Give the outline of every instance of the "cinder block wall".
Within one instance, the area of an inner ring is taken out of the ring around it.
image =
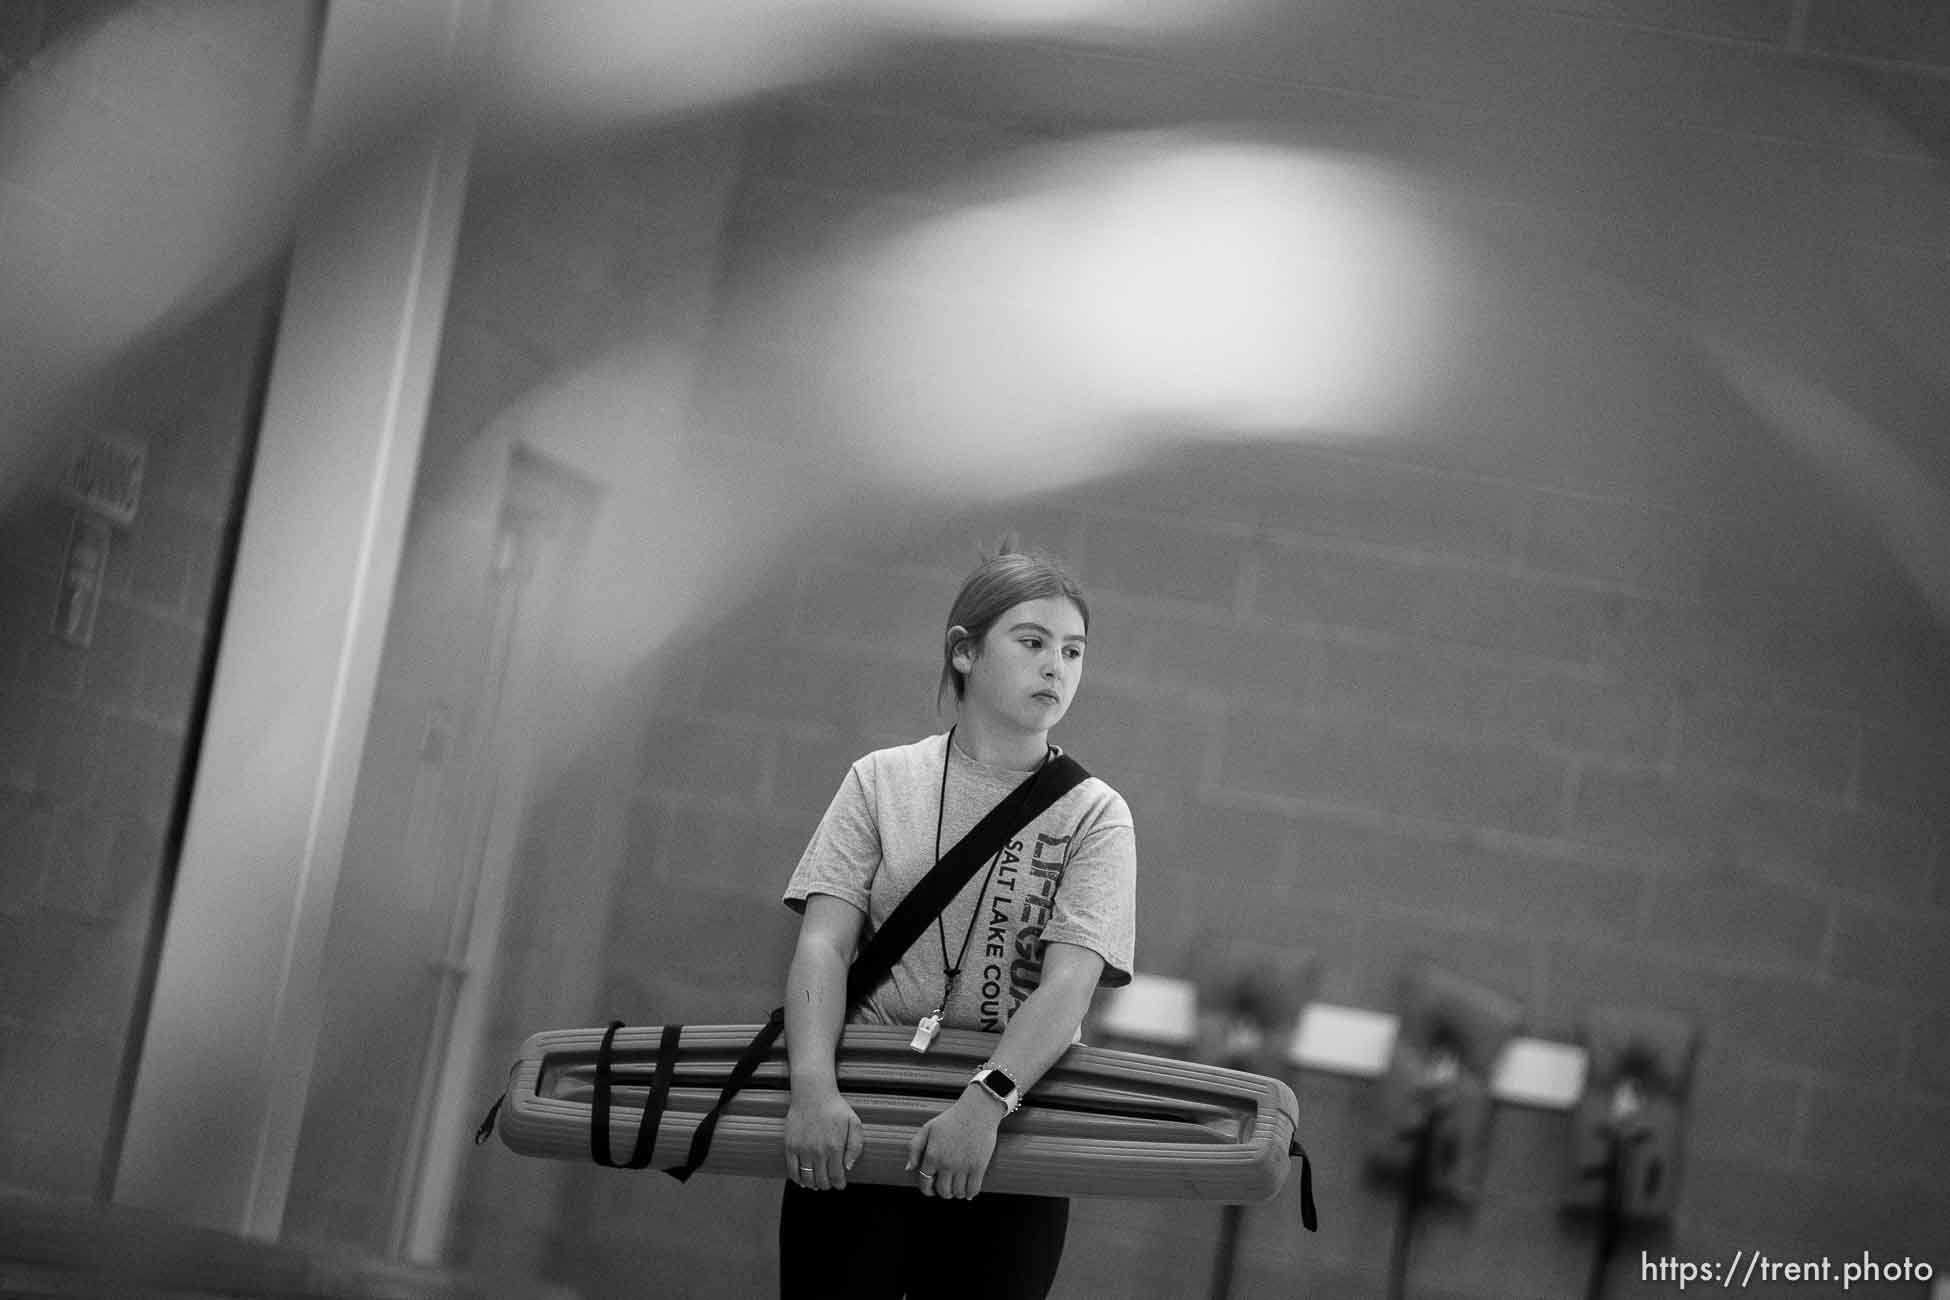
[[[929,730],[930,644],[972,546],[1010,524],[1075,559],[1094,601],[1093,641],[1083,694],[1057,739],[1130,797],[1140,828],[1140,967],[1188,975],[1197,935],[1209,931],[1317,954],[1324,999],[1385,1010],[1404,960],[1422,954],[1524,1001],[1527,1033],[1571,1041],[1585,1009],[1606,1003],[1667,1008],[1695,1016],[1704,1033],[1681,1214],[1673,1234],[1643,1244],[1700,1258],[1768,1245],[1777,1257],[1941,1257],[1943,1202],[1931,1179],[1949,1112],[1937,1000],[1945,970],[1940,810],[1875,775],[1879,752],[1943,744],[1942,642],[1890,645],[1850,628],[1727,620],[1700,603],[1650,595],[1588,571],[1547,573],[1511,546],[1494,562],[1455,538],[1353,539],[1237,518],[1272,470],[1241,455],[1233,484],[1194,504],[1172,474],[1140,476],[1072,500],[902,531],[886,556],[820,555],[793,565],[777,591],[711,631],[713,649],[678,666],[702,684],[642,723],[641,773],[607,949],[603,1018],[750,1021],[776,1001],[793,930],[775,895],[851,755]],[[556,1274],[598,1295],[648,1275],[699,1295],[764,1290],[777,1191],[738,1179],[694,1183],[577,1169],[569,1178]],[[1558,1222],[1554,1200],[1565,1153],[1562,1116],[1514,1109],[1498,1116],[1487,1202],[1472,1216],[1436,1216],[1420,1239],[1417,1294],[1493,1297],[1577,1295],[1592,1240]],[[1317,1238],[1300,1234],[1290,1193],[1247,1220],[1243,1294],[1379,1295],[1394,1209],[1359,1176],[1368,1086],[1310,1075],[1296,1081],[1327,1226]],[[1173,1206],[1080,1201],[1063,1295],[1198,1295],[1210,1271],[1216,1212]],[[1284,451],[1276,456],[1289,506],[1358,480],[1382,517],[1399,496],[1501,504],[1512,530],[1521,512],[1593,504],[1561,492],[1328,453]],[[1492,574],[1502,593],[1492,620],[1448,595]],[[1322,569],[1351,561],[1367,580],[1321,592]],[[1670,519],[1610,502],[1652,541]],[[1191,555],[1207,568],[1194,590],[1172,571]],[[1875,680],[1887,673],[1908,684],[1893,698]]]
[[[1413,444],[1213,449],[1009,510],[946,519],[883,505],[876,545],[808,543],[751,599],[654,670],[658,704],[643,710],[601,996],[588,1018],[752,1020],[776,1000],[794,929],[776,893],[850,757],[928,731],[938,620],[976,545],[1009,527],[1075,561],[1097,610],[1084,695],[1057,738],[1130,796],[1141,828],[1140,966],[1186,974],[1197,936],[1208,930],[1316,953],[1325,999],[1387,1009],[1404,959],[1422,954],[1523,1001],[1527,1033],[1568,1040],[1595,1004],[1656,1005],[1694,1016],[1704,1032],[1682,1209],[1672,1234],[1632,1245],[1704,1259],[1763,1249],[1777,1258],[1950,1257],[1940,1180],[1950,1113],[1939,994],[1950,968],[1944,764],[1950,721],[1945,639],[1877,560],[1833,491],[1669,349],[1652,349],[1601,396],[1543,373],[1487,375],[1479,401]],[[1839,331],[1873,318],[1942,363],[1927,321],[1946,304],[1945,179],[1921,104],[1941,102],[1944,29],[1919,5],[1786,4],[1699,7],[1622,2],[1573,6],[1400,5],[1343,41],[1260,51],[1256,78],[1066,56],[989,62],[969,52],[757,115],[726,242],[727,283],[819,248],[849,214],[930,200],[929,182],[1083,124],[1158,122],[1241,106],[1292,124],[1297,141],[1354,144],[1419,166],[1451,213],[1475,213],[1488,249],[1549,254],[1739,322],[1794,356],[1833,361]],[[747,1294],[770,1288],[775,1188],[574,1170],[566,1179],[554,1271],[597,1295],[656,1279],[675,1293]],[[1512,1110],[1498,1116],[1488,1198],[1473,1215],[1438,1215],[1423,1229],[1416,1295],[1555,1298],[1581,1292],[1592,1238],[1557,1218],[1563,1117]],[[1322,1234],[1300,1234],[1291,1194],[1248,1217],[1239,1294],[1379,1295],[1395,1209],[1359,1175],[1368,1085],[1301,1077],[1304,1128],[1321,1162]],[[1062,1294],[1178,1296],[1204,1290],[1217,1213],[1169,1205],[1079,1203]],[[1907,394],[1851,390],[1875,411],[1922,400],[1912,371],[1841,349],[1846,378],[1903,373]]]
[[[84,1196],[95,1192],[164,856],[164,835],[183,774],[190,710],[208,636],[212,590],[270,319],[271,296],[262,277],[165,337],[145,341],[63,411],[57,430],[6,428],[10,452],[37,438],[52,451],[0,486],[0,1184]],[[8,123],[8,162],[20,162],[29,124],[64,166],[26,174],[14,166],[0,190],[0,234],[57,231],[78,242],[110,229],[126,240],[132,179],[168,165],[180,176],[226,176],[233,163],[214,143],[182,134],[180,107],[206,82],[239,87],[236,109],[269,124],[293,120],[304,86],[313,11],[306,5],[268,7],[244,21],[201,23],[185,10],[18,0],[0,18],[0,90],[35,96],[43,111]],[[92,645],[75,647],[52,634],[57,587],[75,509],[56,492],[69,453],[98,433],[142,443],[149,459],[134,525],[115,534]],[[141,25],[144,54],[137,66],[65,57],[102,20]]]

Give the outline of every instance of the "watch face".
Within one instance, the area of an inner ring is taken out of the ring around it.
[[[1006,1100],[1017,1091],[1017,1086],[1011,1077],[999,1068],[991,1068],[982,1074],[981,1081],[986,1088],[998,1097]]]

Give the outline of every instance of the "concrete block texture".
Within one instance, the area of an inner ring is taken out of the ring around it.
[[[1545,945],[1541,994],[1534,1011],[1530,1032],[1562,1041],[1573,1040],[1586,1008],[1601,1005],[1641,1005],[1693,1019],[1710,1030],[1725,1021],[1727,997],[1725,972],[1711,950],[1680,955],[1632,942],[1553,940]]]
[[[0,834],[9,848],[11,860],[9,868],[0,878],[0,916],[23,918],[33,916],[41,906],[55,816],[45,803],[30,792],[7,786],[0,786]]]
[[[1907,1033],[1915,1024],[1916,989],[1906,996],[1837,985],[1818,979],[1744,974],[1727,977],[1724,984],[1726,1001],[1714,1047],[1729,1060],[1773,1063],[1822,1071],[1830,1075],[1874,1080],[1895,1077],[1901,1066]]]
[[[1218,781],[1225,788],[1311,804],[1522,833],[1549,834],[1557,829],[1568,765],[1561,759],[1506,743],[1469,744],[1405,733],[1241,712],[1227,717]]]
[[[1842,1260],[1860,1260],[1865,1249],[1878,1260],[1907,1253],[1912,1259],[1931,1257],[1930,1246],[1920,1246],[1912,1217],[1941,1212],[1943,1196],[1915,1166],[1877,1178],[1831,1168],[1727,1160],[1716,1157],[1697,1160],[1688,1171],[1688,1192],[1682,1240],[1689,1246],[1729,1260],[1736,1249],[1753,1250],[1770,1229],[1798,1243],[1793,1253],[1773,1246],[1766,1248],[1776,1258],[1831,1256],[1839,1270]],[[1916,1293],[1913,1281],[1906,1286],[1868,1290],[1868,1294],[1895,1296]],[[1790,1295],[1793,1289],[1784,1287],[1777,1294]]]
[[[1830,969],[1836,977],[1883,989],[1924,995],[1927,990],[1944,988],[1950,979],[1950,912],[1941,907],[1891,908],[1876,903],[1842,903],[1836,917]]]
[[[1324,447],[1221,445],[1190,455],[1165,456],[1164,463],[1070,490],[1062,498],[1077,505],[1253,527],[1276,536],[1369,541],[1436,555],[1460,555],[1505,562],[1512,556],[1518,516],[1528,492],[1521,484],[1422,465],[1405,455],[1390,456]]]
[[[41,720],[47,705],[37,694],[10,682],[0,690],[0,789],[23,789],[32,783],[41,731]]]
[[[1313,817],[1296,819],[1289,833],[1297,865],[1289,878],[1301,897],[1365,904],[1418,915],[1423,919],[1476,924],[1528,937],[1593,938],[1615,942],[1632,937],[1647,881],[1640,871],[1510,846],[1487,844],[1470,834],[1442,834],[1405,828],[1385,829]]]
[[[1278,544],[1266,549],[1254,596],[1254,609],[1270,617],[1319,625],[1353,627],[1576,663],[1588,662],[1594,651],[1605,597],[1595,590],[1563,582],[1454,564],[1431,563],[1380,551]]]
[[[792,602],[792,627],[810,638],[859,646],[882,658],[919,653],[942,639],[955,577],[947,570],[844,569],[822,566],[805,573]],[[973,553],[964,567],[973,567]]]
[[[1184,699],[1160,698],[1154,693],[1124,687],[1089,686],[1087,698],[1077,701],[1062,727],[1065,746],[1073,746],[1077,757],[1092,771],[1114,784],[1142,773],[1162,776],[1190,787],[1198,783],[1220,722],[1216,712]]]
[[[1918,1016],[1911,1024],[1910,1049],[1907,1077],[1910,1081],[1939,1095],[1950,1095],[1950,1014],[1938,1011],[1930,1011]]]
[[[1921,900],[1930,886],[1936,834],[1930,824],[1900,816],[1887,816],[1797,794],[1773,792],[1742,782],[1683,769],[1668,774],[1657,769],[1588,763],[1578,772],[1568,828],[1572,838],[1643,858],[1652,864],[1685,872],[1715,872],[1724,877],[1767,879],[1808,889],[1825,888],[1896,899]]]
[[[1679,711],[1678,759],[1681,767],[1731,772],[1767,785],[1840,799],[1847,790],[1858,744],[1859,723],[1851,717],[1758,708],[1733,701],[1699,697],[1682,705]]]
[[[1864,729],[1855,790],[1856,797],[1864,804],[1929,817],[1950,806],[1950,739],[1942,732],[1919,731],[1906,727],[1871,725]]]
[[[37,759],[32,767],[34,785],[49,800],[66,806],[88,807],[100,784],[99,775],[103,763],[107,718],[101,710],[84,703],[55,699],[43,702],[38,718],[39,727],[31,734],[39,743]]]
[[[1807,40],[1810,47],[1836,52],[1945,67],[1950,65],[1950,15],[1929,0],[1873,0],[1867,3],[1851,3],[1847,0],[1811,0],[1807,23]]]
[[[1670,747],[1673,717],[1672,688],[1665,682],[1624,680],[1614,674],[1517,661],[1448,647],[1403,646],[1325,638],[1311,654],[1316,666],[1307,699],[1311,710],[1332,717],[1366,718],[1387,725],[1450,734],[1458,738],[1518,741],[1546,749],[1657,761]]]
[[[1772,1073],[1767,1066],[1748,1063],[1709,1044],[1688,1100],[1688,1154],[1693,1158],[1745,1159],[1781,1163],[1795,1155],[1798,1118],[1806,1085],[1790,1072]]]
[[[1666,947],[1681,951],[1711,950],[1721,958],[1773,968],[1812,971],[1818,962],[1821,943],[1829,924],[1830,906],[1797,890],[1763,883],[1720,881],[1707,876],[1654,879],[1642,941],[1651,950]]]
[[[1651,509],[1636,503],[1538,493],[1528,501],[1523,524],[1523,566],[1537,572],[1583,578],[1625,588],[1683,599],[1699,594],[1703,559],[1699,523],[1675,511]]]
[[[1703,5],[1687,0],[1523,0],[1535,7],[1702,35],[1741,37],[1762,41],[1785,41],[1790,34],[1795,0],[1722,0],[1718,3]]]
[[[1401,7],[1392,58],[1383,69],[1377,88],[1384,92],[1447,101],[1522,117],[1557,118],[1582,115],[1660,119],[1685,110],[1698,98],[1705,46],[1677,35],[1502,4],[1408,0]]]
[[[1920,1097],[1900,1088],[1858,1086],[1856,1090],[1823,1087],[1813,1093],[1806,1152],[1810,1160],[1853,1174],[1871,1175],[1898,1165],[1917,1172],[1939,1168],[1950,1151],[1950,1102],[1940,1097]]]
[[[1233,611],[1248,543],[1239,535],[1146,520],[1109,518],[1089,521],[1084,530],[1080,554],[1075,560],[1080,575],[1090,587],[1124,595],[1209,606],[1228,612]]]

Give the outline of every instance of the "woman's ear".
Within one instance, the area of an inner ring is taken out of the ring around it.
[[[955,670],[965,674],[971,669],[976,653],[976,643],[964,626],[955,624],[948,630],[947,637],[950,663]]]

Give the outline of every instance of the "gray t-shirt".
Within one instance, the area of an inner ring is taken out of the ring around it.
[[[1045,943],[1058,940],[1091,949],[1105,960],[1100,985],[1114,988],[1130,982],[1135,928],[1135,836],[1129,807],[1116,790],[1092,776],[1051,805],[975,875],[893,969],[888,979],[849,1017],[856,1022],[913,1025],[937,1006],[943,990],[942,935],[951,964],[968,934],[966,956],[943,1022],[948,1026],[1001,1033],[1011,1013],[1040,984]],[[939,734],[909,745],[876,751],[854,762],[791,877],[783,901],[797,912],[814,892],[841,898],[866,914],[869,935],[934,865],[936,814],[942,809],[940,846],[944,853],[1029,774],[976,763]],[[944,752],[950,756],[945,807],[940,798]]]

